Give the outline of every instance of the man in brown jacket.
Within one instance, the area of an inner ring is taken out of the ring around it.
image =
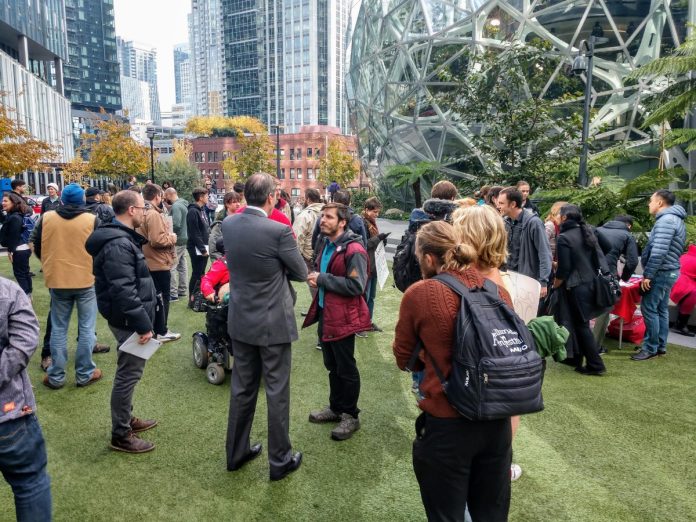
[[[165,215],[161,207],[163,192],[161,186],[154,184],[145,184],[142,193],[146,208],[144,221],[136,231],[148,240],[143,246],[143,251],[157,294],[161,295],[164,311],[164,325],[154,325],[160,329],[155,332],[158,340],[165,342],[178,340],[182,335],[169,331],[167,325],[169,306],[171,275],[171,271],[176,260],[176,244],[177,236],[172,231],[169,219]]]

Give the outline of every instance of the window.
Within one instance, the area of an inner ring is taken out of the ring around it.
[[[290,168],[290,179],[295,179],[295,170],[294,168]]]
[[[213,153],[213,160],[214,162],[218,162],[218,153],[219,152],[215,151]]]
[[[195,152],[194,155],[194,160],[196,163],[200,163],[204,162],[204,153],[202,152]]]
[[[317,168],[316,167],[315,174],[316,179],[319,179],[320,177],[320,170],[321,169]]]
[[[281,148],[280,153],[281,158],[285,156],[285,151],[286,150],[282,149]]]
[[[292,188],[291,191],[291,197],[294,198],[299,198],[300,196],[300,188]]]
[[[285,179],[285,169],[281,167],[279,179]]]
[[[213,152],[209,151],[207,153],[207,160],[208,162],[212,162],[213,160]]]
[[[313,169],[312,168],[308,168],[307,171],[307,179],[310,180],[314,179]]]
[[[309,158],[313,157],[312,156],[313,149],[311,148],[307,148],[307,157]]]
[[[296,156],[297,160],[301,160],[302,158],[302,150],[301,148],[297,148],[296,151]]]
[[[302,179],[302,170],[303,169],[299,168],[297,170],[297,178],[298,180]]]
[[[295,158],[295,151],[292,147],[291,149],[289,149],[290,154],[289,158],[290,160],[294,160]]]
[[[315,157],[318,158],[320,157],[321,153],[320,149],[318,147],[315,152]]]

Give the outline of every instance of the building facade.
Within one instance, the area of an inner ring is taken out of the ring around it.
[[[223,21],[222,0],[192,0],[192,11],[189,17],[189,37],[191,60],[192,96],[191,109],[194,115],[222,115],[225,111],[225,94],[223,67],[224,59],[224,52],[222,31]]]
[[[66,0],[65,7],[67,36],[69,57],[64,67],[65,85],[65,93],[76,110],[98,112],[102,109],[112,114],[121,108],[121,99],[120,76],[116,45],[113,0]]]
[[[121,77],[128,77],[142,82],[146,82],[149,86],[149,97],[147,101],[149,108],[150,121],[156,124],[160,121],[160,107],[157,83],[157,52],[155,47],[145,44],[132,41],[127,41],[117,37],[117,44],[118,58],[120,65]],[[125,98],[128,97],[124,91],[123,109],[129,113],[134,112],[132,107],[128,106]]]

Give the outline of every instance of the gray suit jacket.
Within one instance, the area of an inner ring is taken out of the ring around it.
[[[247,208],[242,213],[226,217],[222,224],[222,232],[230,277],[230,293],[228,323],[228,330],[232,339],[252,345],[263,346],[291,343],[298,338],[294,309],[293,298],[288,280],[305,281],[307,277],[306,265],[299,252],[291,228],[270,219],[264,214],[254,209]]]

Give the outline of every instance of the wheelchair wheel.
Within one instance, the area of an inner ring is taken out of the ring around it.
[[[193,356],[193,361],[196,367],[203,369],[207,367],[209,361],[207,336],[200,332],[196,332],[193,336],[192,352]]]
[[[216,363],[212,363],[207,366],[206,374],[207,378],[210,383],[215,385],[219,385],[223,383],[225,379],[225,373],[224,368],[220,365]]]

